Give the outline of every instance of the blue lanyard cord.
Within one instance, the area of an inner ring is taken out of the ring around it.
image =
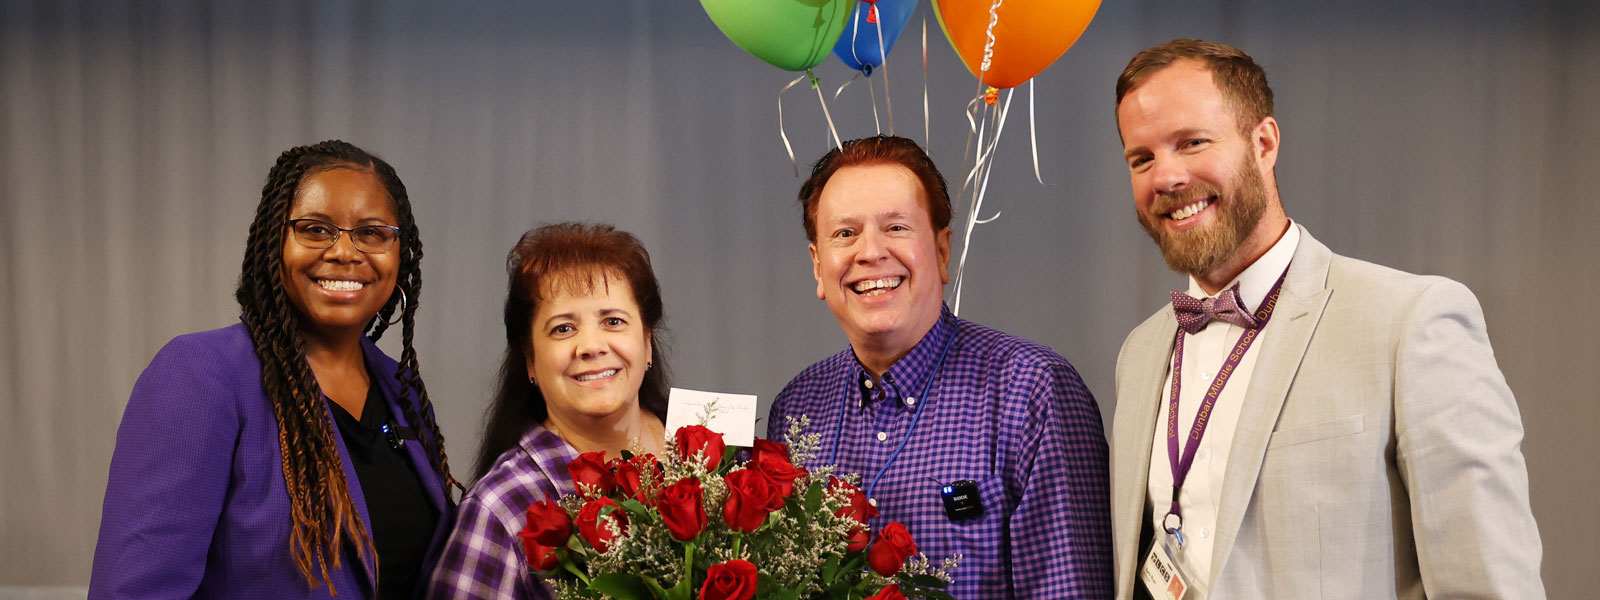
[[[938,361],[924,386],[919,402],[914,410],[913,419],[904,437],[879,471],[872,479],[865,491],[868,498],[873,498],[873,491],[878,483],[910,440],[920,418],[922,410],[928,403],[928,394],[934,381],[937,377],[957,335],[956,331],[952,329],[951,335],[943,347]],[[830,463],[837,465],[838,450],[842,441],[844,423],[848,416],[851,395],[847,395],[846,401],[841,409],[841,418],[835,430],[835,440],[830,456]]]

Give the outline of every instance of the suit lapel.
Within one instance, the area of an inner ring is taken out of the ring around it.
[[[398,426],[409,428],[416,433],[418,440],[407,440],[404,445],[407,456],[430,503],[438,515],[428,551],[424,558],[423,573],[430,573],[449,531],[454,524],[447,506],[442,479],[435,475],[435,468],[420,440],[426,435],[422,424],[410,423],[401,403],[413,403],[411,398],[402,396],[399,382],[395,378],[395,372],[385,368],[388,362],[376,345],[367,338],[363,338],[364,351],[369,370],[374,376],[373,384],[380,386],[389,408],[389,413]]]
[[[1284,291],[1269,323],[1266,338],[1260,347],[1231,448],[1220,497],[1209,581],[1215,585],[1234,545],[1258,480],[1267,447],[1289,390],[1332,291],[1325,285],[1332,253],[1301,228],[1301,238],[1285,279]]]
[[[1172,350],[1173,333],[1177,330],[1176,320],[1169,305],[1136,329],[1130,338],[1124,364],[1118,364],[1118,371],[1126,375],[1119,382],[1114,430],[1114,491],[1115,506],[1114,523],[1117,531],[1118,555],[1124,557],[1117,575],[1119,581],[1133,581],[1135,568],[1140,559],[1139,539],[1145,518],[1153,433],[1161,406],[1161,387],[1167,380],[1167,372]]]

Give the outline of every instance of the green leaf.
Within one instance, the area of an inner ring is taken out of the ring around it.
[[[762,597],[766,597],[781,590],[775,580],[768,574],[758,572],[758,581],[756,595]]]
[[[654,578],[648,577],[642,578],[656,598],[670,598],[669,592],[658,583]]]
[[[715,473],[719,475],[725,474],[733,467],[733,458],[741,449],[741,447],[731,445],[726,447],[716,470]]]
[[[629,573],[611,573],[593,578],[588,586],[590,590],[621,600],[655,600],[655,596],[649,586],[640,576]]]
[[[858,571],[862,570],[865,563],[865,553],[861,551],[857,551],[853,557],[849,557],[841,566],[841,571],[846,573]]]
[[[919,589],[912,592],[917,596],[938,600],[955,600],[954,597],[944,591],[932,589]]]
[[[820,511],[823,495],[820,482],[813,482],[808,488],[806,492],[804,503],[805,512],[809,515],[813,515]]]
[[[837,581],[840,571],[840,556],[835,554],[828,557],[821,567],[821,572],[825,588]]]
[[[636,499],[629,499],[620,503],[621,508],[625,509],[629,514],[649,519],[653,519],[655,516],[650,509]],[[601,514],[608,514],[607,510],[603,509]]]

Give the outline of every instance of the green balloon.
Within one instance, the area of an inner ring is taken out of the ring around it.
[[[791,71],[803,71],[816,66],[828,57],[846,26],[857,0],[701,0],[703,8],[723,33],[745,51],[779,68]]]

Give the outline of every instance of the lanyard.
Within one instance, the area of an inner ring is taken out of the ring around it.
[[[1256,329],[1246,329],[1234,346],[1203,397],[1180,458],[1177,427],[1179,406],[1183,348],[1185,333],[1180,327],[1175,336],[1167,428],[1167,447],[1173,482],[1171,506],[1161,526],[1170,533],[1179,533],[1182,528],[1182,517],[1179,502],[1179,493],[1192,466],[1196,450],[1207,428],[1214,405],[1248,350],[1257,338],[1275,309],[1287,271],[1287,267],[1269,291],[1265,300],[1253,315],[1259,325]],[[1168,525],[1169,520],[1176,516],[1176,525]]]
[[[933,382],[937,377],[957,335],[954,322],[952,324],[952,331],[941,352],[939,359],[925,384],[914,411],[913,419],[900,443],[865,489],[866,496],[870,499],[874,498],[873,490],[906,445],[915,429],[923,408],[928,404],[928,393]],[[848,418],[848,413],[854,391],[854,381],[846,386],[847,391],[845,401],[841,407],[840,421],[835,429],[834,442],[828,462],[837,465],[838,453],[843,436],[844,421]]]

